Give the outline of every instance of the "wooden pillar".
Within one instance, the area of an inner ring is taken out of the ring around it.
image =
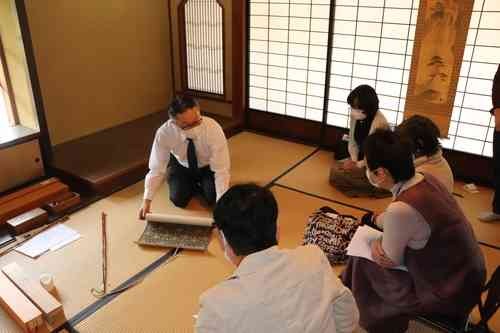
[[[243,124],[245,118],[246,96],[246,58],[247,54],[246,49],[246,42],[247,38],[246,33],[246,0],[235,0],[233,3],[232,13],[233,19],[232,25],[233,32],[232,37],[233,59],[233,66],[232,70],[233,76],[233,98],[232,113],[233,119],[237,121],[238,124]]]

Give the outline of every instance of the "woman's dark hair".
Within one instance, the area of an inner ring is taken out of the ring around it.
[[[413,156],[410,145],[402,138],[397,134],[389,130],[378,130],[366,138],[364,145],[364,151],[367,165],[370,170],[374,170],[381,167],[388,170],[396,183],[402,181],[410,180],[415,174],[415,169],[413,160]]]
[[[168,113],[170,117],[170,118],[174,118],[179,114],[181,114],[190,109],[196,106],[198,106],[198,102],[193,98],[188,96],[184,96],[182,97],[175,97],[173,101],[170,104],[168,108]]]
[[[420,156],[424,155],[429,156],[436,154],[441,148],[439,140],[440,135],[440,131],[436,124],[430,119],[426,117],[418,115],[414,115],[406,120],[400,125],[397,127],[396,132],[412,143],[413,153]]]
[[[351,91],[347,99],[347,103],[353,108],[363,110],[366,115],[368,119],[373,119],[379,109],[379,100],[375,90],[371,86],[367,85],[360,85]]]
[[[264,250],[277,244],[277,240],[276,236],[277,228],[278,206],[274,196],[270,190],[255,184],[242,184],[231,187],[218,201],[215,207],[213,215],[215,226],[222,231],[228,243],[237,255],[241,256]]]

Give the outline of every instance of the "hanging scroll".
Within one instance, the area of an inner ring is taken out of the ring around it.
[[[473,5],[473,0],[421,0],[415,37],[415,42],[407,98],[405,108],[405,118],[418,114],[431,118],[439,127],[443,137],[447,137],[460,71]]]

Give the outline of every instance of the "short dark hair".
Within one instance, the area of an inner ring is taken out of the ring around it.
[[[171,118],[175,118],[178,114],[182,114],[183,113],[187,110],[199,105],[197,101],[193,98],[188,96],[184,96],[182,97],[175,97],[173,101],[170,104],[168,108],[168,113],[170,117]]]
[[[347,103],[353,108],[360,109],[364,111],[368,118],[374,118],[376,113],[379,109],[379,100],[376,91],[371,86],[367,85],[360,85],[350,92],[347,99]]]
[[[412,143],[412,149],[414,154],[430,156],[435,154],[440,150],[441,146],[439,141],[440,131],[436,124],[430,119],[426,117],[418,115],[414,115],[406,120],[400,125],[397,127],[396,132]]]
[[[276,236],[277,228],[278,206],[275,198],[271,191],[255,184],[250,183],[232,186],[218,201],[213,212],[215,226],[222,231],[228,243],[234,251],[236,255],[242,256],[264,250],[277,244],[277,240]]]
[[[370,170],[374,170],[380,167],[387,169],[389,171],[395,182],[405,181],[411,179],[415,174],[415,169],[413,160],[413,156],[410,145],[399,135],[389,130],[385,130],[379,129],[365,139],[364,149],[367,165]]]

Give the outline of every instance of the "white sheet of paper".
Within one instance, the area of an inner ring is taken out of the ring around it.
[[[62,224],[59,224],[39,234],[16,249],[16,251],[33,258],[35,258],[46,252],[59,249],[80,238],[80,234],[74,230]]]
[[[371,261],[374,261],[371,253],[371,247],[370,245],[372,241],[378,239],[382,237],[383,233],[368,226],[360,226],[355,233],[352,239],[347,248],[347,254],[350,256],[362,257]],[[408,271],[405,266],[399,266],[394,268],[405,271]]]

